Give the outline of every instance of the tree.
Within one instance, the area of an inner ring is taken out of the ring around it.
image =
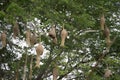
[[[120,8],[119,10],[120,2],[117,0],[112,0],[108,1],[104,0],[88,0],[90,1],[84,0],[42,0],[1,0],[0,9],[1,9],[0,14],[0,20],[1,28],[0,26],[1,33],[6,30],[7,38],[7,44],[5,48],[0,49],[0,79],[10,79],[8,80],[17,79],[15,80],[21,79],[26,80],[24,78],[34,80],[50,79],[53,74],[56,76],[58,75],[57,79],[59,80],[69,78],[67,79],[96,80],[104,80],[105,69],[111,70],[112,74],[108,79],[113,80],[111,79],[119,80],[119,55],[120,57],[119,49],[120,45],[119,44],[119,26],[120,26],[119,22]],[[40,68],[35,68],[36,54],[30,51],[34,51],[35,47],[34,45],[29,47],[21,45],[20,44],[25,43],[25,32],[28,28],[32,33],[32,35],[37,35],[38,39],[37,43],[42,42],[42,44],[47,51],[42,54],[46,54],[40,58],[41,63]],[[104,31],[100,27],[100,18],[103,13],[105,17],[105,24],[110,30],[110,39],[113,43],[108,46],[106,44],[106,37]],[[54,24],[56,29],[57,44],[53,43],[51,38],[46,34]],[[65,47],[60,47],[61,38],[60,35],[63,26],[68,32],[67,38],[65,42]],[[20,32],[16,39],[13,38],[13,25],[17,22]],[[19,52],[22,57],[17,58]],[[33,77],[28,77],[30,73]],[[24,72],[24,77],[22,76]],[[56,72],[52,71],[55,70]]]

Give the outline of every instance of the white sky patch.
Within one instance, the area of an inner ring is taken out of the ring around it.
[[[3,69],[10,70],[8,66],[8,63],[4,63],[2,64],[1,65],[1,69]]]
[[[78,70],[79,73],[83,73],[83,71],[82,70]]]
[[[95,66],[97,63],[98,62],[93,62],[91,66],[94,67],[95,67]]]
[[[113,31],[120,32],[120,30],[119,30],[115,28],[114,27]]]
[[[16,54],[17,54],[17,59],[21,58],[22,57],[22,53],[21,55],[18,51]]]
[[[2,49],[2,42],[0,40],[0,49]]]
[[[12,51],[17,55],[17,59],[21,58],[22,56],[23,55],[19,52],[21,52],[24,53],[24,48],[27,47],[28,47],[28,46],[25,40],[19,40],[17,37],[16,39],[12,38],[13,45],[14,44],[15,44],[22,48],[23,49],[18,49],[14,47],[15,51]],[[38,45],[39,44],[35,44],[34,47],[33,47],[30,49],[28,49],[28,53],[35,55],[36,55],[36,49],[35,49]],[[39,56],[41,57],[41,59],[46,57],[46,53],[50,52],[44,48],[46,47],[43,46],[44,50],[43,55]],[[42,41],[41,44],[43,44]],[[41,62],[40,64],[42,64]],[[16,53],[16,51],[17,51],[17,52]],[[22,51],[23,51],[23,52],[22,52]]]
[[[80,50],[77,52],[82,53],[85,51]]]
[[[23,40],[19,42],[19,45],[22,49],[26,47],[27,46],[29,46],[25,43],[27,42]]]
[[[51,75],[51,76],[46,79],[48,80],[53,80],[53,75]]]
[[[12,40],[13,44],[14,44],[18,45],[19,41],[19,39],[17,37],[16,39],[12,38]]]
[[[69,73],[67,76],[67,79],[70,79],[75,80],[73,79],[71,78],[75,78],[75,74],[74,76],[73,73]]]

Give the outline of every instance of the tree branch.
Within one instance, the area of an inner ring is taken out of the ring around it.
[[[72,71],[81,63],[76,64],[74,67],[73,67],[68,70],[69,71],[64,74],[60,76],[58,80],[60,80]]]
[[[63,50],[61,50],[59,54],[53,59],[52,60],[52,56],[49,56],[48,60],[45,62],[47,64],[43,65],[48,67],[43,68],[37,77],[36,80],[42,80],[43,74],[45,74],[46,70],[50,67],[48,66],[59,57]],[[51,51],[50,51],[51,53],[53,52]]]
[[[115,41],[117,37],[117,35],[113,40],[110,46],[105,49],[107,50],[103,53],[102,54],[99,58],[94,67],[92,67],[91,71],[87,77],[86,80],[89,80],[91,75],[93,72],[97,67],[100,62],[105,56],[109,51],[110,48]]]

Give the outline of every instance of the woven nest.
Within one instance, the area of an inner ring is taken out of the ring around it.
[[[104,14],[102,14],[100,18],[100,22],[101,30],[104,30],[105,21]]]
[[[44,50],[41,44],[40,44],[36,47],[36,51],[38,55],[42,55]]]
[[[30,30],[27,30],[26,33],[26,42],[28,45],[29,47],[31,44],[30,42],[31,34]]]
[[[55,37],[56,39],[56,34],[55,27],[52,27],[49,32],[49,36],[54,39]]]
[[[66,36],[67,38],[68,33],[67,33],[66,29],[63,28],[62,32],[61,30],[61,45],[60,46],[64,47]]]
[[[19,27],[17,23],[15,23],[13,29],[13,35],[15,39],[20,33]]]
[[[39,44],[36,48],[36,54],[37,52],[36,59],[36,67],[39,67],[40,59],[40,55],[42,55],[44,50],[41,44]]]
[[[6,35],[4,31],[1,35],[2,47],[5,47],[6,45]]]
[[[105,25],[104,32],[105,37],[109,37],[110,35],[110,31],[108,27],[106,26]]]
[[[31,33],[30,30],[27,30],[26,33],[26,38],[30,38],[31,37]]]
[[[108,69],[106,70],[105,71],[104,77],[108,78],[109,77],[112,75],[112,71]]]
[[[37,43],[37,37],[34,35],[33,34],[30,38],[30,44],[33,45]]]
[[[53,70],[53,80],[57,80],[58,75],[58,71],[57,67],[54,67]]]

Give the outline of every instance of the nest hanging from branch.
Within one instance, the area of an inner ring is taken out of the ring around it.
[[[6,45],[6,33],[4,32],[2,33],[1,34],[1,35],[2,47],[5,47]]]
[[[30,44],[33,45],[37,43],[37,38],[35,34],[33,34],[30,38]]]
[[[56,30],[54,25],[50,30],[49,32],[49,36],[53,39],[53,43],[57,44],[57,43]]]
[[[13,36],[15,39],[18,35],[19,37],[20,32],[19,27],[17,23],[18,22],[15,22],[13,28]]]
[[[26,38],[30,38],[31,37],[31,33],[29,29],[26,31]]]
[[[106,38],[110,37],[110,31],[108,27],[106,25],[104,28],[104,33],[105,37],[108,37]]]
[[[63,26],[63,30],[61,32],[61,42],[60,46],[63,47],[64,47],[65,41],[66,37],[67,39],[68,31],[67,33],[66,28],[65,30]]]
[[[112,71],[108,69],[106,69],[105,72],[104,77],[107,78],[111,76],[112,75]]]
[[[109,48],[111,44],[110,33],[110,31],[108,27],[106,26],[105,25],[104,31],[105,39],[107,47]]]
[[[30,42],[31,34],[30,30],[27,30],[26,33],[26,42],[28,46],[30,46]]]
[[[57,44],[57,38],[54,38],[53,41],[53,43]]]
[[[111,42],[110,37],[106,38],[105,39],[107,48],[108,46],[108,49],[111,45],[112,41]]]
[[[53,80],[57,80],[58,74],[58,69],[56,65],[55,66],[53,69]]]
[[[100,22],[101,30],[104,30],[105,20],[104,14],[102,14],[100,18]]]
[[[56,38],[56,33],[54,25],[50,30],[49,32],[49,36],[53,39]]]
[[[39,43],[39,44],[36,48],[36,54],[37,52],[36,59],[36,67],[38,67],[39,69],[40,65],[39,67],[40,59],[40,55],[42,55],[44,50],[42,45]]]

